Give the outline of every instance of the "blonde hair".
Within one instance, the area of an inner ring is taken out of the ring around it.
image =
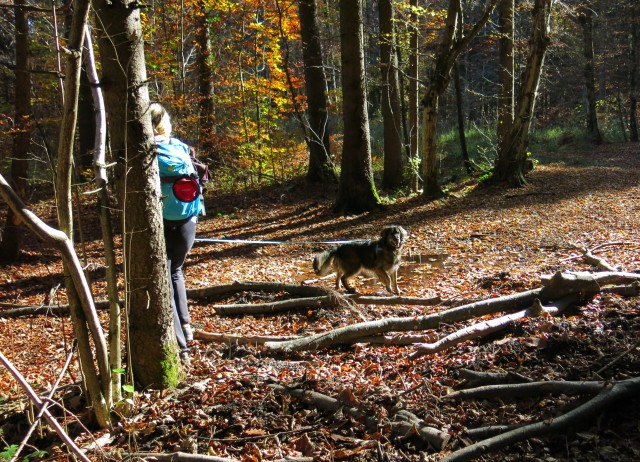
[[[160,135],[171,136],[172,128],[170,118],[167,112],[161,104],[157,103],[151,103],[149,107],[149,111],[151,116],[154,133],[154,135]]]

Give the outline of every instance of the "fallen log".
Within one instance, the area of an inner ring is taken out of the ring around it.
[[[526,397],[544,394],[562,394],[569,395],[592,394],[599,392],[609,384],[604,381],[542,381],[535,382],[512,384],[489,385],[473,388],[454,391],[442,397],[442,399],[470,399],[468,398],[483,399],[497,398],[501,399],[508,398]]]
[[[435,342],[418,345],[417,350],[408,357],[411,359],[416,359],[422,356],[439,352],[445,350],[465,341],[483,337],[506,328],[515,321],[528,317],[536,317],[546,315],[554,316],[560,313],[570,305],[576,301],[578,297],[576,294],[571,294],[555,303],[553,306],[542,306],[539,300],[535,300],[533,305],[528,309],[519,311],[515,313],[474,324],[454,332]]]
[[[516,428],[507,432],[478,442],[452,453],[441,460],[441,462],[464,462],[476,459],[481,456],[519,442],[548,434],[560,433],[570,429],[574,430],[585,425],[597,417],[610,406],[618,401],[635,396],[640,392],[640,376],[605,386],[595,397],[563,415],[547,420]]]
[[[430,315],[416,317],[390,318],[354,324],[323,333],[289,341],[265,343],[265,350],[270,351],[296,351],[318,349],[331,345],[356,343],[359,339],[393,331],[418,331],[437,328],[443,323],[449,323],[462,321],[472,317],[485,315],[530,305],[540,294],[541,288],[521,293],[473,303],[453,308]]]
[[[479,386],[520,383],[529,383],[533,381],[532,379],[521,374],[513,372],[497,373],[475,371],[467,369],[462,369],[459,373],[463,380],[458,386],[458,388],[474,388]]]
[[[311,350],[339,344],[356,344],[360,338],[382,334],[394,331],[404,332],[409,331],[419,331],[438,328],[441,324],[458,322],[481,316],[502,312],[519,310],[531,305],[535,299],[540,299],[543,303],[559,299],[572,294],[588,296],[598,293],[604,284],[627,284],[640,280],[640,274],[623,272],[579,273],[563,273],[559,272],[551,276],[541,278],[543,287],[519,293],[467,304],[429,315],[415,317],[393,318],[357,323],[327,332],[289,341],[273,342],[265,342],[265,350],[273,352]]]

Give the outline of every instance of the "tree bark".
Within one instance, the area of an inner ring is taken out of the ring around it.
[[[526,184],[527,162],[528,158],[527,149],[529,142],[530,129],[533,118],[538,89],[546,52],[550,42],[549,35],[549,24],[551,0],[535,0],[533,11],[533,19],[531,35],[529,42],[529,52],[517,103],[517,112],[505,145],[505,150],[498,153],[492,177],[492,181],[506,183],[513,187],[518,187]]]
[[[75,262],[64,259],[63,266],[67,295],[75,335],[78,341],[78,352],[90,402],[99,425],[105,429],[111,426],[109,413],[112,405],[111,373],[109,367],[108,352],[105,338],[96,314],[90,289],[83,284],[79,286],[74,280],[74,274],[77,270]],[[56,205],[59,227],[68,237],[68,246],[73,244],[73,223],[71,186],[73,149],[75,136],[84,33],[89,11],[89,0],[75,0],[69,35],[65,78],[63,116],[60,128],[56,171]],[[88,330],[90,331],[95,346],[95,361],[98,367],[96,372]]]
[[[317,0],[298,0],[298,10],[304,67],[305,83],[305,89],[307,101],[307,112],[308,124],[305,131],[305,140],[309,150],[309,163],[306,177],[308,182],[317,183],[322,183],[326,181],[336,181],[337,178],[330,150],[330,133],[328,117],[328,100],[326,90],[326,76],[324,67],[317,14]]]
[[[340,0],[340,22],[343,107],[344,134],[339,188],[334,210],[340,214],[357,214],[372,211],[380,208],[380,202],[374,182],[366,98],[363,40],[362,0]]]
[[[103,74],[102,85],[104,90],[113,152],[120,164],[119,177],[120,199],[122,204],[124,272],[126,285],[125,296],[128,313],[129,365],[138,384],[142,387],[170,388],[177,385],[182,374],[174,328],[161,209],[161,197],[158,167],[153,148],[153,135],[150,117],[148,113],[149,99],[143,47],[140,11],[134,3],[124,0],[97,0],[94,4],[98,17],[97,24],[101,27],[100,46]]]
[[[462,9],[460,0],[450,0],[444,30],[435,59],[435,63],[429,73],[426,86],[427,90],[422,100],[423,111],[422,134],[422,156],[423,196],[428,199],[436,199],[444,196],[438,181],[438,167],[436,148],[436,143],[438,112],[439,98],[446,90],[450,83],[450,73],[460,53],[467,48],[471,40],[476,37],[489,19],[495,7],[497,0],[492,0],[486,7],[483,15],[465,37],[461,31]]]
[[[629,111],[629,121],[630,141],[637,142],[639,141],[637,114],[638,104],[638,93],[640,89],[638,83],[638,74],[639,66],[638,49],[640,45],[639,34],[640,25],[638,23],[638,14],[640,10],[636,2],[631,11],[635,13],[631,21],[629,37],[630,84]]]
[[[196,17],[196,37],[197,45],[196,64],[198,68],[198,90],[199,94],[198,105],[200,124],[198,135],[198,153],[211,161],[213,167],[212,171],[222,163],[219,153],[215,148],[215,135],[216,129],[214,121],[215,108],[214,99],[213,71],[211,59],[212,49],[210,29],[207,20],[209,16],[207,6],[203,0],[199,0],[197,4],[198,13]]]
[[[497,130],[498,148],[498,152],[506,152],[508,148],[509,134],[513,123],[514,113],[514,39],[514,0],[500,0],[498,6],[498,31],[499,35],[498,46],[499,71],[498,74],[500,89],[498,100],[498,125]]]
[[[383,122],[384,152],[384,168],[382,186],[390,191],[399,188],[403,182],[403,175],[402,154],[403,150],[402,135],[402,125],[397,53],[396,51],[395,16],[391,0],[379,0],[380,53],[381,87],[382,98],[381,99]]]
[[[590,1],[578,9],[578,21],[582,29],[583,47],[584,66],[583,73],[585,79],[586,99],[587,104],[586,125],[587,131],[593,142],[600,144],[603,140],[598,125],[596,100],[595,79],[595,61],[593,41],[593,11],[591,2]]]
[[[419,147],[419,90],[419,42],[417,10],[418,6],[418,0],[410,0],[410,6],[411,10],[409,18],[410,37],[409,72],[409,125],[410,151],[409,155],[410,171],[410,187],[413,192],[417,192],[419,188],[420,156]]]
[[[27,11],[22,7],[27,4],[26,0],[15,0],[15,45],[16,49],[15,60],[15,133],[13,137],[13,151],[11,163],[11,177],[10,184],[20,198],[25,198],[27,189],[28,159],[31,137],[31,74],[29,70],[30,65],[29,28]],[[0,244],[0,261],[11,262],[18,260],[24,234],[24,230],[19,217],[9,210],[6,217]]]

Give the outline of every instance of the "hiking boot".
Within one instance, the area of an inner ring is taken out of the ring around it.
[[[181,351],[179,355],[180,360],[183,366],[188,367],[191,365],[191,359],[189,354],[188,351]]]
[[[190,324],[184,324],[183,323],[182,328],[184,334],[185,340],[189,342],[194,340],[194,336],[192,328]]]

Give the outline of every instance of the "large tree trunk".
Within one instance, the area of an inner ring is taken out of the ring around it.
[[[379,208],[379,200],[373,177],[365,85],[365,77],[363,43],[363,31],[362,0],[340,0],[341,67],[342,73],[344,135],[341,165],[342,169],[335,209],[338,213],[346,214],[367,212]]]
[[[603,140],[598,125],[596,106],[595,73],[593,38],[593,10],[590,2],[578,10],[578,20],[582,29],[583,43],[584,68],[583,72],[585,80],[586,97],[587,103],[586,126],[589,135],[594,143],[601,143]]]
[[[402,154],[402,135],[401,128],[402,124],[398,70],[398,62],[395,43],[395,27],[393,6],[391,0],[379,0],[380,51],[381,82],[382,90],[382,107],[384,142],[384,164],[383,187],[387,189],[395,189],[401,186],[403,177]]]
[[[499,11],[499,22],[498,26],[499,38],[498,44],[499,68],[499,77],[500,90],[498,101],[498,125],[497,130],[498,152],[505,152],[508,148],[509,134],[513,123],[514,113],[514,0],[500,0],[498,7]]]
[[[525,174],[527,170],[527,149],[529,141],[529,134],[534,112],[536,99],[546,51],[550,41],[548,37],[551,0],[535,0],[533,11],[533,18],[529,54],[526,67],[522,77],[522,82],[517,104],[518,109],[506,144],[507,148],[497,156],[492,180],[499,182],[504,182],[515,188],[526,184]]]
[[[130,7],[129,1],[97,0],[94,4],[98,18],[97,24],[101,27],[100,48],[103,73],[103,83],[113,152],[121,164],[120,195],[123,206],[123,251],[129,326],[129,363],[137,383],[143,387],[151,386],[165,388],[176,386],[180,378],[181,370],[174,327],[161,210],[161,196],[157,162],[153,153],[153,134],[148,110],[149,102],[139,9]]]
[[[304,67],[308,123],[305,140],[309,149],[309,164],[307,174],[307,181],[312,182],[336,181],[336,174],[330,152],[330,131],[328,125],[328,100],[326,92],[326,77],[324,68],[317,13],[317,0],[300,0],[298,6]]]
[[[31,75],[29,71],[30,50],[29,45],[29,27],[26,11],[22,6],[26,5],[26,0],[15,0],[15,19],[16,61],[15,72],[15,132],[13,140],[13,152],[11,164],[11,185],[15,192],[22,198],[26,197],[28,164],[28,153],[30,148],[31,132]],[[10,208],[7,214],[0,244],[0,260],[9,262],[17,260],[21,248],[24,231],[19,218]]]

